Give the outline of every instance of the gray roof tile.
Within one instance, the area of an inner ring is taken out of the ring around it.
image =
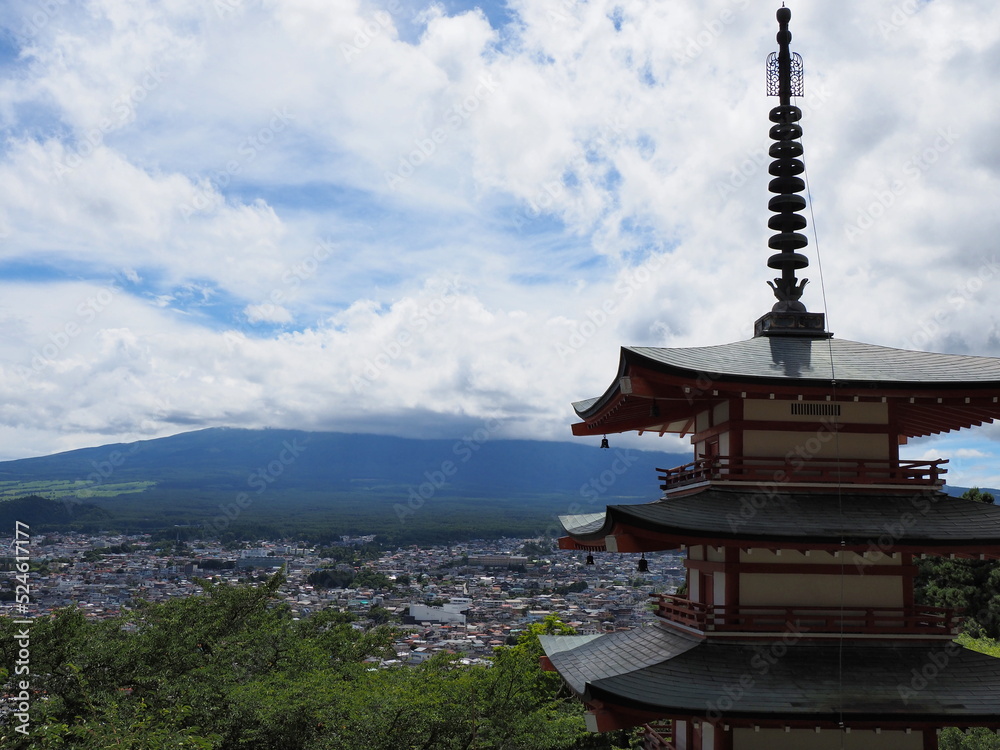
[[[769,494],[757,489],[740,490],[710,487],[692,495],[645,504],[608,506],[606,514],[586,514],[578,516],[559,516],[569,534],[584,542],[594,542],[610,532],[612,525],[617,522],[659,532],[689,536],[694,544],[698,538],[836,543],[843,538],[850,544],[867,544],[892,531],[893,544],[935,546],[1000,544],[1000,506],[952,497],[940,492],[915,492],[911,494],[795,493]]]
[[[718,346],[686,348],[625,347],[623,351],[633,353],[654,363],[678,369],[707,374],[712,377],[787,379],[850,382],[878,383],[882,385],[927,383],[939,385],[1000,383],[1000,358],[933,353],[898,349],[839,339],[818,339],[780,336],[755,338]]]
[[[588,699],[596,699],[670,715],[705,715],[714,708],[731,717],[764,717],[776,714],[789,719],[827,719],[842,712],[847,721],[879,721],[921,719],[932,721],[995,721],[997,700],[1000,696],[1000,659],[958,647],[952,642],[899,643],[863,641],[830,642],[801,640],[799,635],[789,633],[783,641],[742,643],[693,640],[663,625],[598,637],[569,650],[556,650],[560,636],[543,637],[542,643],[555,667],[577,693]],[[911,686],[911,675],[932,673],[934,678]],[[733,688],[743,685],[737,698]]]

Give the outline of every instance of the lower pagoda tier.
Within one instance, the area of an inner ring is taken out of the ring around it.
[[[772,641],[719,642],[695,637],[660,624],[604,635],[570,636],[541,636],[544,668],[557,671],[569,686],[589,707],[588,723],[598,732],[665,719],[712,723],[717,733],[736,727],[770,727],[847,730],[906,730],[933,725],[1000,727],[997,711],[1000,660],[965,648],[954,642],[906,643],[893,640],[830,642],[808,640],[807,634],[792,630]]]
[[[954,497],[932,490],[897,493],[836,492],[832,487],[823,492],[783,492],[773,487],[753,490],[709,487],[678,497],[669,497],[653,503],[608,506],[606,512],[564,516],[559,519],[569,535],[558,540],[561,548],[591,551],[642,552],[676,549],[698,545],[736,546],[793,550],[851,550],[858,553],[943,554],[986,559],[1000,557],[1000,506]]]

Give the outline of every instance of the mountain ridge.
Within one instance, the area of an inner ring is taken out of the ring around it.
[[[351,433],[217,427],[148,440],[77,449],[44,456],[0,462],[0,483],[54,480],[79,483],[82,488],[126,482],[154,481],[159,489],[177,489],[210,486],[252,490],[279,483],[287,488],[351,490],[363,486],[415,486],[430,482],[439,490],[493,494],[515,492],[575,493],[592,481],[598,482],[593,492],[655,497],[659,490],[654,468],[690,461],[690,456],[629,448],[602,450],[593,446],[557,442],[497,439],[484,430],[459,439],[421,439]]]
[[[543,441],[498,439],[485,428],[458,439],[421,439],[365,434],[272,429],[209,428],[162,438],[79,449],[0,463],[0,520],[12,514],[53,529],[139,531],[196,536],[234,534],[242,538],[272,538],[302,533],[327,538],[341,534],[378,534],[398,542],[423,542],[492,536],[562,535],[557,516],[602,511],[607,504],[651,503],[662,495],[656,470],[691,462],[688,454]],[[64,512],[60,517],[52,503],[40,503],[36,513],[26,514],[31,502],[9,503],[29,496],[57,502]],[[951,494],[960,494],[964,488],[945,488]]]

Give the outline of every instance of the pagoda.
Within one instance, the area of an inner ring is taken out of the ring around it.
[[[675,595],[655,594],[656,622],[633,630],[599,635],[543,636],[543,667],[556,671],[587,706],[587,728],[597,732],[644,725],[646,747],[682,750],[787,750],[809,748],[924,750],[937,747],[941,727],[985,727],[1000,731],[1000,660],[956,645],[963,613],[915,603],[916,558],[929,555],[979,559],[1000,559],[1000,507],[944,494],[945,460],[903,461],[898,452],[908,439],[981,425],[1000,416],[1000,359],[909,351],[838,339],[827,331],[824,313],[809,312],[801,300],[806,282],[795,275],[810,263],[805,255],[801,111],[791,100],[802,95],[802,60],[790,50],[789,9],[777,11],[779,51],[768,60],[768,90],[780,100],[770,113],[770,229],[768,266],[781,274],[770,283],[777,301],[755,324],[753,339],[697,348],[623,347],[616,376],[602,396],[573,404],[581,420],[571,427],[576,436],[595,436],[634,431],[691,436],[693,462],[658,472],[663,497],[648,504],[609,506],[605,512],[561,517],[563,549],[638,553],[678,549],[685,555],[686,591]]]

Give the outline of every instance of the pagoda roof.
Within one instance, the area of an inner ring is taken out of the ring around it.
[[[695,493],[644,504],[608,506],[606,512],[558,517],[571,538],[582,547],[602,547],[607,536],[626,535],[640,539],[638,549],[621,551],[650,551],[699,544],[718,544],[728,541],[777,543],[787,547],[820,547],[845,545],[865,548],[889,536],[891,551],[927,551],[946,552],[960,548],[993,556],[1000,555],[1000,506],[949,496],[942,492],[885,493],[783,492],[758,488],[750,490],[709,486]]]
[[[912,351],[840,339],[771,335],[716,346],[683,348],[622,347],[617,377],[601,396],[576,402],[572,406],[584,422],[573,426],[575,435],[634,430],[682,432],[689,416],[707,400],[736,395],[826,398],[833,396],[840,399],[934,398],[934,402],[909,404],[901,416],[901,428],[911,437],[976,425],[1000,416],[1000,404],[992,400],[1000,391],[1000,358]],[[650,399],[656,399],[662,418],[650,415]],[[956,399],[956,403],[944,403],[940,409],[936,399],[943,396]],[[973,395],[974,402],[964,400]]]
[[[699,639],[658,623],[646,627],[599,636],[539,636],[550,662],[575,693],[588,701],[664,715],[763,719],[770,718],[827,721],[841,717],[847,722],[921,721],[996,724],[996,687],[1000,682],[1000,659],[947,643],[866,641],[803,641],[804,633],[788,632],[777,642],[722,642]],[[927,664],[934,664],[934,677],[910,688],[913,675],[927,674]],[[740,686],[739,699],[732,699],[732,686]]]
[[[714,378],[764,378],[774,380],[818,381],[826,383],[835,378],[839,384],[848,382],[867,385],[898,386],[991,384],[1000,386],[1000,358],[946,354],[899,349],[834,338],[826,339],[770,335],[718,346],[682,348],[631,347],[629,351],[653,364],[694,373],[711,373]]]

